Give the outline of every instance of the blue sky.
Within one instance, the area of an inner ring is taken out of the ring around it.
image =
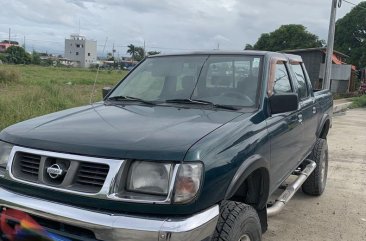
[[[47,51],[51,53],[63,54],[64,39],[73,33],[78,33],[80,24],[80,32],[88,38],[98,40],[98,52],[101,53],[105,42],[107,40],[106,52],[111,52],[114,43],[117,52],[122,56],[126,55],[126,46],[131,43],[142,47],[145,40],[147,50],[155,50],[165,52],[192,50],[210,50],[215,48],[219,45],[222,50],[242,50],[247,43],[253,44],[263,32],[270,32],[282,25],[291,23],[302,24],[322,39],[327,39],[331,0],[283,0],[279,1],[269,0],[154,0],[21,0],[0,0],[1,7],[0,22],[0,39],[8,39],[8,29],[11,28],[12,40],[19,41],[22,45],[25,35],[27,50]],[[344,2],[342,8],[338,10],[338,18],[343,16],[351,10],[353,6]],[[357,3],[362,2],[359,0],[351,1]]]

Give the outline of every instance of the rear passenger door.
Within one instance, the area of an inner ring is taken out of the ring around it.
[[[299,120],[300,110],[286,113],[276,114],[267,119],[268,130],[271,141],[271,180],[276,181],[271,183],[271,190],[279,186],[297,166],[300,158],[299,153],[302,149],[302,144],[303,126]],[[293,93],[297,90],[293,85],[290,76],[289,67],[287,63],[279,60],[272,68],[276,68],[270,72],[274,79],[270,80],[273,84],[273,95],[289,93]]]
[[[315,98],[312,93],[309,85],[307,79],[304,64],[299,62],[290,63],[292,68],[294,77],[293,76],[294,81],[297,86],[297,90],[299,98],[301,110],[300,115],[302,119],[303,127],[302,143],[303,149],[301,153],[302,155],[302,159],[305,159],[311,150],[313,145],[316,141],[317,119],[317,110],[315,102]]]

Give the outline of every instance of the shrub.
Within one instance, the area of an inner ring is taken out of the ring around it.
[[[352,100],[353,102],[351,106],[351,108],[357,108],[366,107],[366,95],[361,95],[363,96],[353,98]]]
[[[6,61],[7,63],[16,64],[30,64],[32,59],[31,55],[24,50],[24,48],[17,46],[10,46],[6,51]]]
[[[12,83],[19,82],[21,78],[21,75],[19,71],[15,69],[0,69],[0,83]]]

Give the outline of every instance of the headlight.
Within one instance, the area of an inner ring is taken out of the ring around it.
[[[12,151],[13,145],[7,144],[9,143],[1,142],[0,140],[0,170],[2,169],[6,169],[6,168],[11,151]]]
[[[202,171],[203,167],[201,163],[195,163],[191,164],[185,164],[181,165],[179,172],[176,178],[175,190],[174,201],[176,203],[186,203],[190,201],[194,198],[195,198],[199,190],[201,183],[202,175]]]
[[[170,183],[172,168],[172,164],[168,164],[149,162],[140,161],[136,161],[132,163],[129,171],[126,191],[135,192],[148,194],[159,195],[168,195]]]
[[[188,163],[182,164],[166,163],[147,161],[134,161],[127,165],[128,168],[121,171],[117,179],[114,187],[109,196],[110,198],[124,201],[158,203],[173,203],[182,204],[190,202],[196,197],[201,185],[203,169],[202,163]]]

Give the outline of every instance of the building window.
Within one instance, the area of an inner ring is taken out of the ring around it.
[[[81,45],[83,49],[84,47],[83,43],[82,45]]]
[[[80,44],[77,44],[76,47],[79,48],[80,48]]]
[[[91,56],[90,52],[89,54],[88,52],[88,56]]]
[[[69,45],[72,46],[72,43]]]
[[[79,55],[79,52],[76,52],[76,55]]]

